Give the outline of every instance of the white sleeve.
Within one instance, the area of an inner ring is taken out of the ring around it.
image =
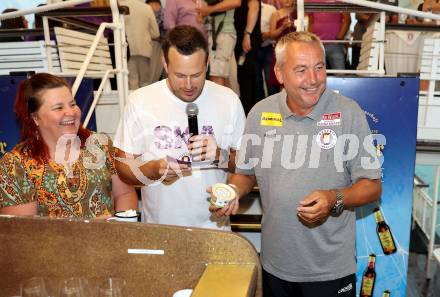
[[[232,127],[233,125],[231,144],[231,149],[238,150],[240,149],[241,139],[244,132],[244,130],[246,119],[243,107],[240,100],[236,96],[235,105],[232,114]]]
[[[128,153],[138,155],[140,155],[147,151],[148,135],[148,129],[145,127],[143,127],[140,114],[143,114],[136,112],[140,109],[133,104],[129,98],[128,102],[121,117],[116,133],[114,141],[114,146]]]

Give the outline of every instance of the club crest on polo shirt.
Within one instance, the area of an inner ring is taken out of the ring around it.
[[[341,112],[334,112],[336,113],[324,114],[323,113],[322,118],[318,123],[317,121],[317,126],[332,126],[341,125]]]
[[[333,148],[336,144],[337,140],[337,136],[335,132],[331,129],[323,129],[317,134],[316,139],[318,146],[323,149],[329,149]]]
[[[281,127],[283,126],[283,122],[282,115],[279,113],[266,112],[262,112],[261,115],[260,125],[265,126],[272,126]]]

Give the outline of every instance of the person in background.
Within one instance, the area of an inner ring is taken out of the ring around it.
[[[235,56],[237,60],[237,75],[240,92],[240,96],[245,112],[247,114],[257,101],[257,93],[259,86],[257,76],[257,66],[256,62],[259,48],[262,41],[260,25],[260,0],[243,0],[240,7],[235,9],[234,24],[237,34],[237,41],[235,47]]]
[[[27,19],[23,16],[22,16],[14,18],[1,20],[0,23],[0,29],[27,29],[28,27],[28,23]],[[8,42],[23,41],[25,40],[23,36],[16,36],[12,37],[2,37],[0,38],[0,42]],[[4,10],[3,9],[2,14],[11,12],[18,11],[18,9],[10,8],[8,8]]]
[[[417,9],[419,11],[421,11],[431,13],[435,13],[439,11],[440,11],[440,6],[437,2],[437,1],[426,0],[418,4]],[[421,17],[417,17],[409,15],[405,15],[406,17],[405,24],[411,24],[409,25],[419,24],[432,25],[436,25],[436,21],[434,21],[431,19],[425,19]],[[387,16],[387,22],[392,23],[399,23],[399,14],[395,13],[393,15],[389,16]]]
[[[357,21],[354,27],[353,36],[353,41],[357,41],[360,43],[353,43],[352,48],[352,57],[351,68],[356,70],[359,63],[361,48],[361,43],[363,35],[366,31],[370,22],[370,21],[373,16],[373,14],[361,13],[356,13],[356,19]]]
[[[230,230],[228,219],[214,217],[208,210],[209,203],[205,188],[213,183],[226,182],[227,173],[235,169],[235,154],[239,148],[240,140],[244,127],[245,118],[242,106],[236,94],[230,89],[206,80],[206,74],[208,66],[208,45],[206,39],[198,29],[192,26],[182,25],[168,31],[163,42],[164,68],[168,75],[167,79],[136,90],[130,96],[115,136],[115,145],[117,149],[117,169],[122,179],[129,184],[142,185],[142,217],[144,222]],[[198,108],[197,118],[199,135],[190,135],[186,108]]]
[[[273,6],[277,9],[281,8],[281,0],[262,0],[263,3],[268,4]]]
[[[210,69],[209,76],[210,80],[218,84],[225,86],[231,86],[234,82],[230,83],[229,78],[234,71],[231,69],[236,67],[234,56],[234,50],[237,38],[237,33],[234,26],[234,10],[241,5],[242,0],[209,0],[205,2],[209,5],[201,5],[198,9],[199,13],[202,18],[206,18],[206,25],[208,33]]]
[[[269,84],[269,79],[271,71],[273,48],[275,41],[269,37],[270,35],[270,20],[272,15],[277,11],[275,7],[271,5],[261,2],[261,27],[262,43],[259,49],[256,62],[257,66],[257,83],[258,87],[257,94],[257,100],[261,100],[269,95],[275,94],[278,90],[273,85]],[[266,86],[267,94],[265,94],[265,90],[264,86]],[[264,73],[264,79],[262,78]]]
[[[425,0],[419,5],[418,10],[420,10],[424,12],[430,12],[435,14],[439,14],[440,12],[440,4],[438,1],[434,0]],[[440,24],[440,21],[436,20],[424,19],[426,20],[418,20],[422,22],[422,23],[436,25]]]
[[[159,37],[159,29],[152,7],[138,0],[118,0],[119,5],[128,6],[131,14],[124,16],[126,28],[127,39],[130,51],[130,57],[128,61],[129,79],[129,89],[133,90],[152,83],[152,78],[150,62],[153,49],[152,44],[152,39]]]
[[[325,43],[325,41],[335,41],[344,40],[351,23],[350,14],[345,12],[314,12],[309,15],[309,31],[315,33],[324,43],[326,54],[326,63],[327,69],[345,69],[346,58],[345,49],[345,44],[333,42],[329,43]]]
[[[211,205],[210,210],[221,216],[233,214],[238,210],[240,198],[248,194],[257,181],[263,206],[261,255],[263,271],[263,296],[279,297],[283,296],[326,297],[356,296],[355,229],[355,208],[377,200],[381,193],[381,165],[376,155],[372,136],[364,113],[357,103],[327,88],[324,47],[317,36],[308,32],[292,32],[279,39],[275,49],[277,58],[276,73],[278,80],[284,84],[284,90],[257,103],[247,117],[245,131],[237,164],[236,173],[230,176],[229,183],[235,186],[238,198],[221,210]],[[343,158],[348,152],[352,152],[350,158]],[[328,115],[334,116],[329,121]]]
[[[164,22],[163,18],[164,18],[163,14],[164,12],[162,6],[162,2],[161,4],[160,0],[146,0],[145,3],[149,5],[150,5],[154,12],[154,15],[156,18],[157,25],[159,26],[159,31],[161,40],[165,35],[166,31],[165,29]]]
[[[440,4],[438,1],[434,0],[424,0],[422,4],[422,11],[427,12],[431,12],[436,13],[440,12]]]
[[[163,21],[163,12],[160,0],[147,0],[146,3],[153,9],[159,29],[160,35],[156,38],[152,38],[152,53],[150,61],[151,77],[151,82],[153,83],[158,81],[162,77],[163,73],[163,66],[161,60],[162,53],[161,44],[163,38],[165,34],[165,31]]]
[[[160,0],[146,0],[146,2],[145,3],[149,5],[153,10],[155,15],[157,24],[158,24],[160,34],[160,38],[161,40],[164,36],[166,32],[165,28],[164,27],[164,13],[161,2]]]
[[[296,0],[280,0],[281,7],[271,16],[270,23],[270,30],[267,37],[277,41],[282,37],[287,34],[291,32],[295,32],[296,28],[294,22],[297,17],[296,4]],[[281,84],[278,81],[275,75],[274,68],[276,63],[276,59],[274,50],[272,50],[272,54],[271,71],[269,78],[269,84],[271,88],[278,90],[281,88]]]
[[[25,215],[35,215],[70,218],[107,218],[117,211],[132,209],[137,210],[137,196],[134,188],[123,183],[117,175],[114,162],[114,151],[111,140],[104,135],[94,134],[80,126],[81,112],[72,95],[69,85],[62,79],[46,73],[38,73],[23,81],[18,88],[15,105],[15,112],[21,128],[20,142],[0,159],[0,214]]]
[[[296,31],[296,28],[294,22],[297,16],[296,5],[296,0],[281,0],[281,7],[274,13],[271,16],[269,28],[270,30],[266,37],[276,40],[289,33]]]
[[[178,25],[190,25],[199,29],[207,38],[207,32],[202,19],[198,15],[197,5],[202,5],[202,0],[167,0],[164,11],[164,26],[167,31],[173,28]]]

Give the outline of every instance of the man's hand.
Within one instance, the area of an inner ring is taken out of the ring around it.
[[[191,172],[191,168],[187,165],[183,164],[180,164],[176,162],[168,162],[164,159],[160,159],[150,162],[154,162],[153,167],[154,176],[154,180],[161,180],[165,182],[171,182],[176,180],[180,177],[187,173]]]
[[[189,139],[190,143],[188,147],[190,153],[193,161],[218,160],[220,151],[218,147],[214,136],[210,135],[205,135],[197,135],[193,136]]]
[[[315,191],[306,196],[300,203],[299,207],[297,208],[298,214],[301,219],[306,222],[312,224],[324,221],[329,216],[330,212],[334,205],[336,201],[336,193],[331,190],[321,190],[319,191]]]
[[[239,197],[234,198],[231,202],[225,206],[226,207],[220,208],[215,205],[211,204],[209,207],[209,211],[213,213],[218,217],[233,215],[237,213],[239,206]],[[206,190],[211,196],[212,194],[212,188],[210,187]]]

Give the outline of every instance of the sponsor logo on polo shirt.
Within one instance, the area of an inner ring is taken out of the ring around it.
[[[320,148],[325,149],[329,149],[333,148],[336,144],[337,140],[337,136],[335,132],[331,129],[324,129],[320,131],[316,137],[316,140]]]
[[[336,113],[324,114],[323,113],[322,118],[317,124],[317,126],[333,126],[340,125],[341,123],[341,112],[334,112]]]
[[[262,111],[260,124],[263,126],[272,126],[281,127],[283,126],[283,122],[282,115],[278,113],[267,112],[263,112]]]

